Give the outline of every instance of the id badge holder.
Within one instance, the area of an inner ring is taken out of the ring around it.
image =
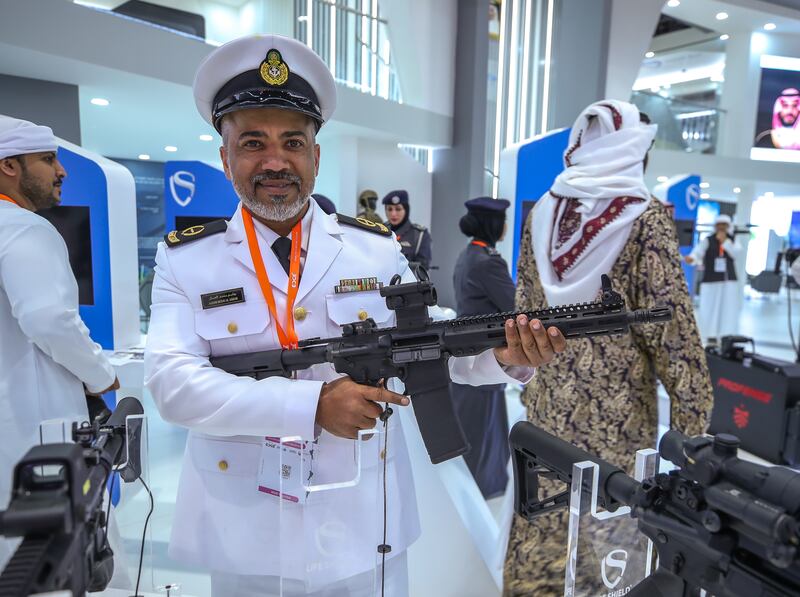
[[[714,261],[714,273],[725,273],[727,270],[727,266],[725,257],[717,257]]]

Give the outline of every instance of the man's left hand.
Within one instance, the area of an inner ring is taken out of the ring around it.
[[[502,365],[509,366],[538,367],[552,361],[557,353],[564,351],[566,347],[566,341],[561,332],[554,326],[546,330],[540,321],[536,319],[529,321],[525,315],[519,315],[516,321],[510,319],[505,322],[505,331],[507,346],[494,349],[495,358]]]

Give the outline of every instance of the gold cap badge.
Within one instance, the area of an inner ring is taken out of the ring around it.
[[[260,74],[263,80],[270,85],[281,86],[287,82],[289,74],[289,69],[285,62],[283,62],[280,52],[276,49],[272,49],[268,51],[265,59],[260,66]]]

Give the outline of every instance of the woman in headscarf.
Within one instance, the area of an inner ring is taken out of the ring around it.
[[[459,222],[460,231],[471,240],[459,255],[453,276],[457,315],[463,316],[513,311],[515,288],[506,262],[494,247],[505,233],[507,200],[481,197],[464,202],[468,212]],[[458,416],[472,450],[464,458],[484,497],[488,499],[503,494],[508,481],[507,464],[510,455],[508,441],[508,424],[505,400],[505,384],[477,387],[451,383],[451,392]]]
[[[531,212],[523,233],[518,266],[516,309],[531,310],[598,299],[601,273],[609,273],[614,289],[624,296],[628,309],[650,308],[660,305],[672,307],[674,318],[668,325],[636,326],[628,335],[575,340],[549,366],[541,368],[522,394],[529,420],[551,433],[631,472],[636,450],[656,446],[658,421],[657,380],[661,381],[670,397],[671,427],[691,435],[704,433],[713,398],[709,375],[681,265],[674,224],[661,202],[652,199],[643,179],[644,166],[657,129],[632,104],[607,99],[589,106],[575,121],[564,157],[565,169]],[[505,565],[505,596],[556,595],[563,594],[568,521],[566,508],[537,518],[532,525],[515,515]]]

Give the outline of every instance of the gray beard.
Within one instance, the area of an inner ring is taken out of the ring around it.
[[[258,201],[255,197],[251,197],[248,193],[234,185],[235,191],[245,207],[254,215],[266,221],[279,222],[283,222],[291,219],[297,216],[305,207],[308,203],[310,197],[308,196],[288,204],[284,199],[274,199],[268,204]]]

